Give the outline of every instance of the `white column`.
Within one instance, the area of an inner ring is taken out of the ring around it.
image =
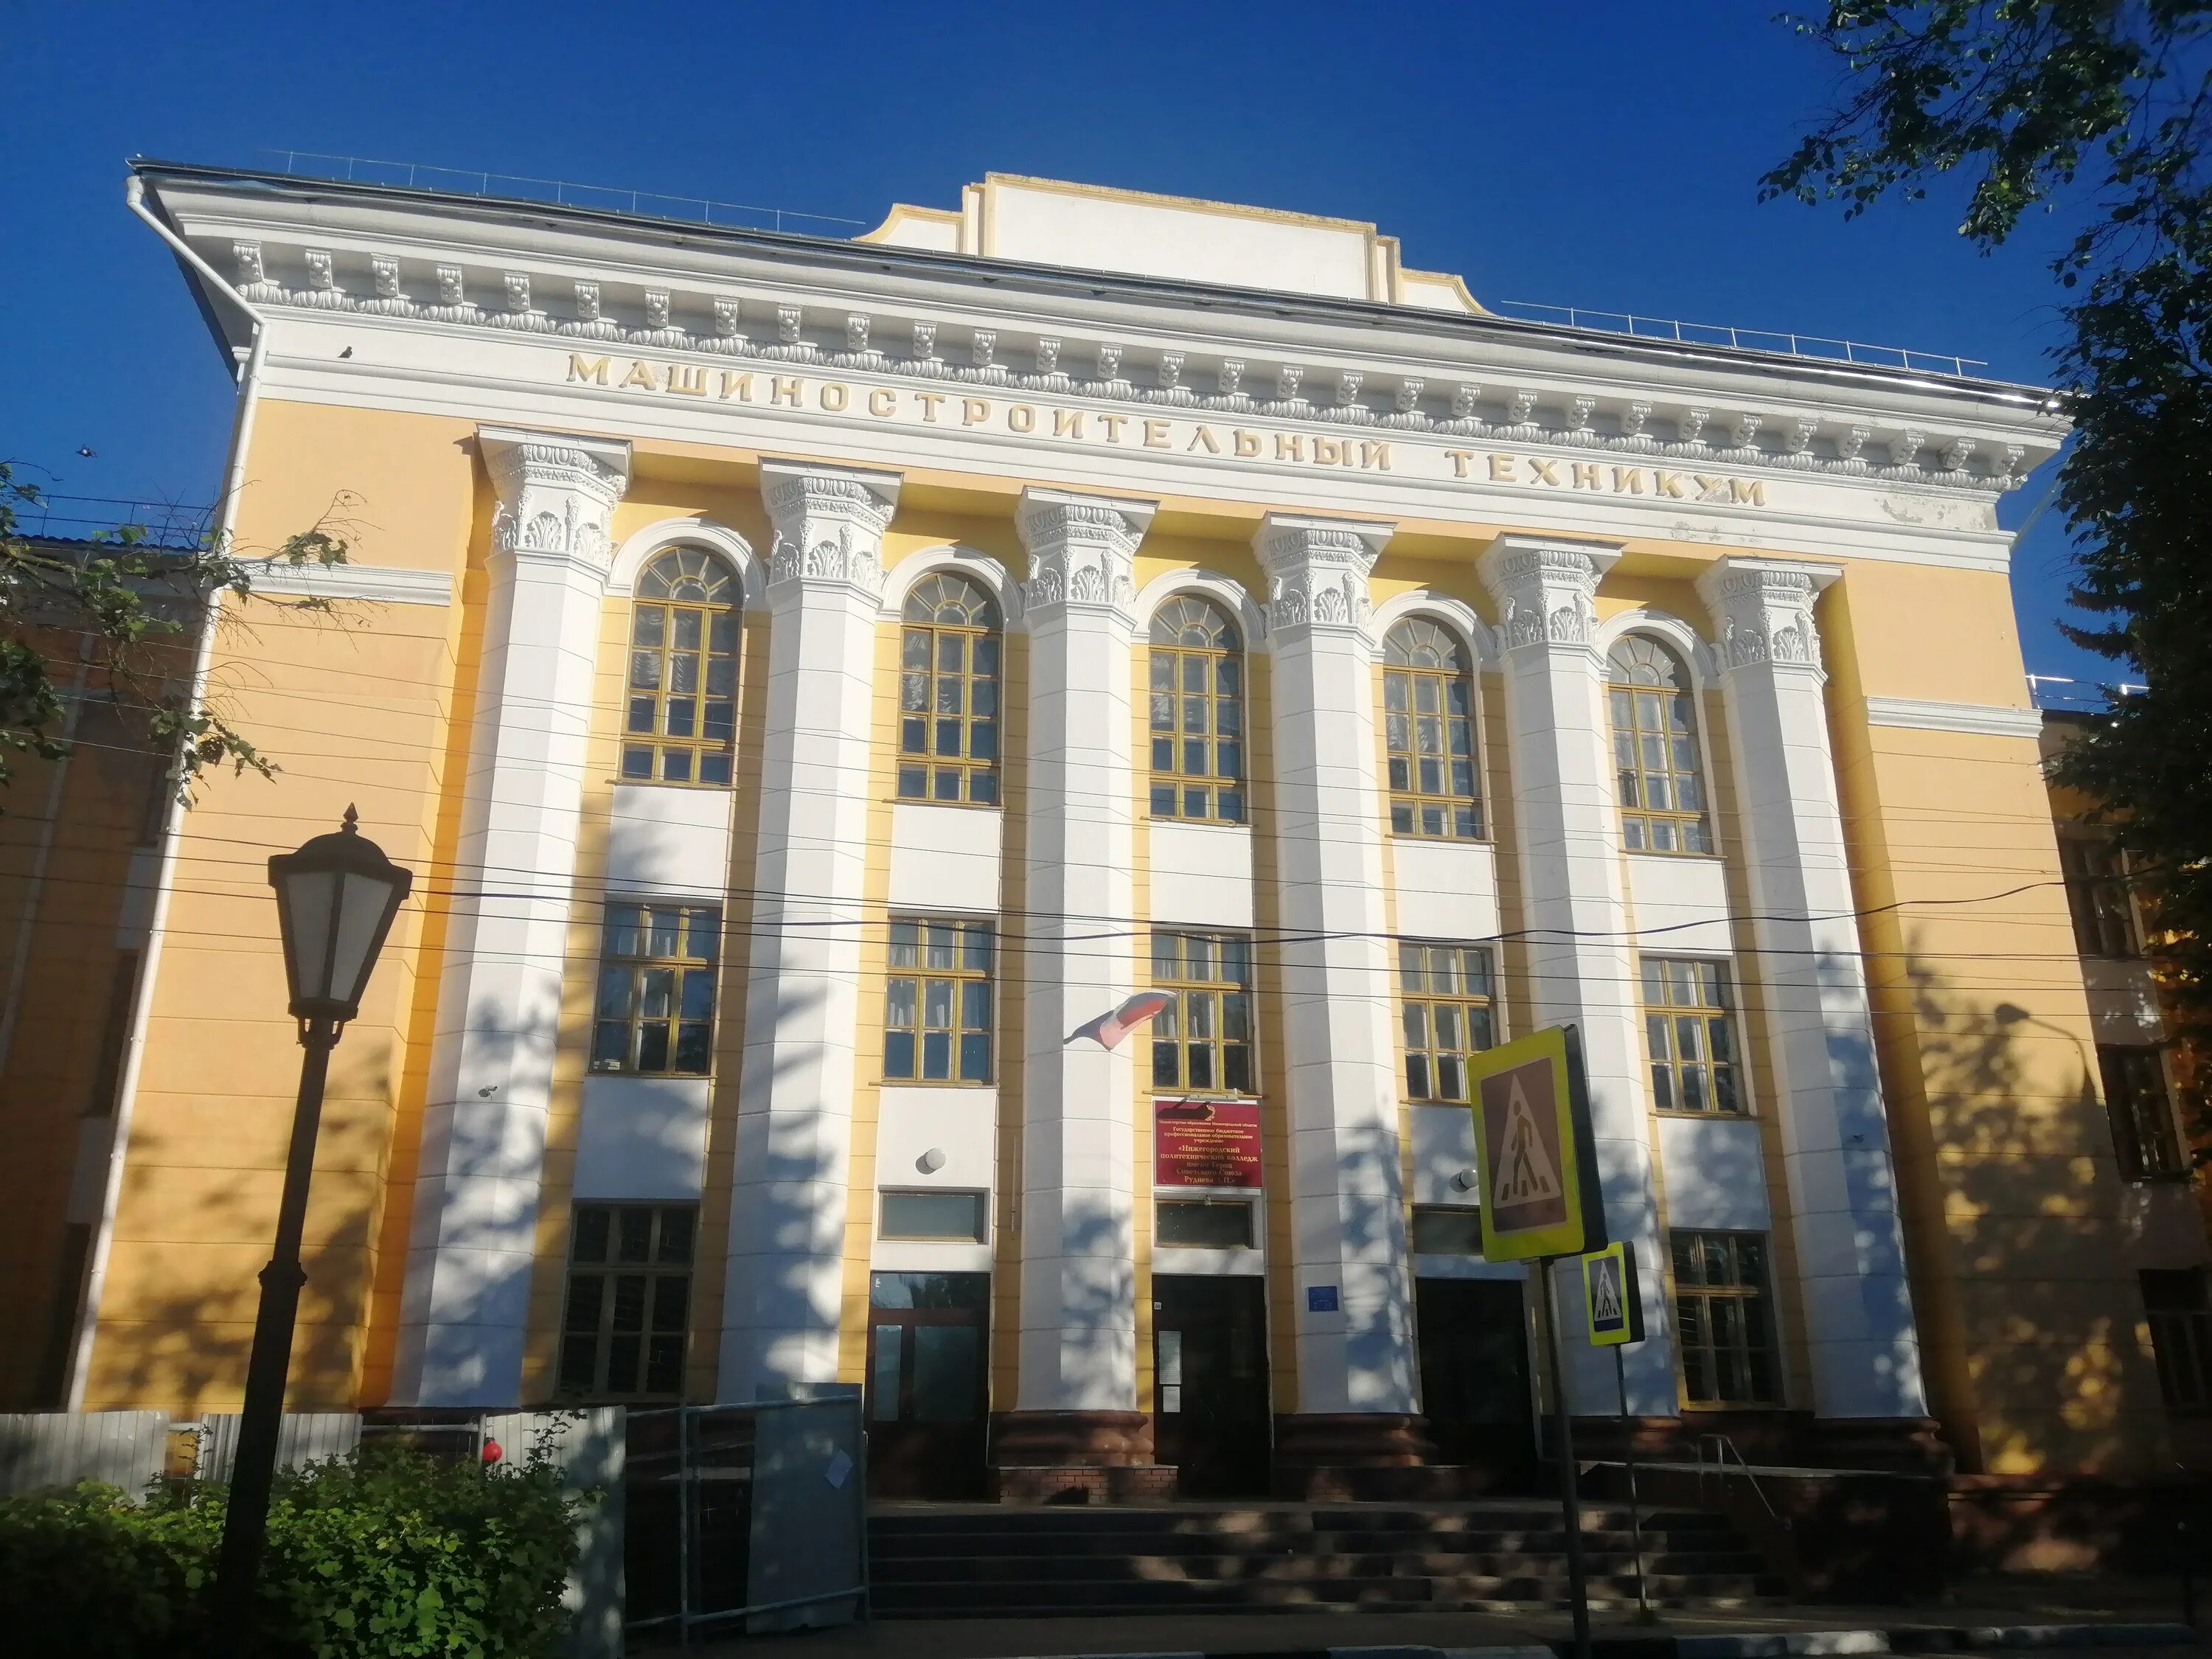
[[[1025,947],[1026,987],[1018,1411],[1136,1411],[1131,1043],[1109,1050],[1073,1032],[1120,1005],[1133,990],[1130,665],[1133,629],[1133,555],[1154,511],[1151,502],[1102,500],[1035,489],[1024,491],[1015,522],[1030,562],[1025,597],[1030,681]]]
[[[1603,658],[1595,645],[1595,590],[1619,549],[1510,535],[1499,538],[1481,560],[1480,573],[1500,609],[1510,773],[1516,805],[1528,969],[1525,1017],[1515,1012],[1516,1030],[1571,1022],[1578,1026],[1588,1075],[1595,1146],[1610,1237],[1633,1242],[1639,1255],[1649,1339],[1626,1351],[1630,1412],[1668,1417],[1677,1413],[1671,1322],[1665,1304],[1634,964],[1629,942]],[[1582,1340],[1579,1277],[1570,1270],[1558,1275],[1571,1400],[1577,1412],[1610,1415],[1619,1411],[1610,1358]]]
[[[761,489],[775,532],[768,586],[771,620],[757,869],[718,1395],[733,1403],[774,1396],[788,1385],[836,1381],[843,1268],[871,785],[870,767],[881,539],[896,507],[899,475],[769,460],[761,466]]]
[[[1270,586],[1275,831],[1284,942],[1279,947],[1290,1125],[1299,1414],[1414,1413],[1419,1400],[1404,1217],[1396,1079],[1375,743],[1367,574],[1395,526],[1268,515],[1254,542]]]
[[[1697,584],[1717,626],[1759,966],[1771,1002],[1779,1123],[1793,1216],[1817,1415],[1825,1418],[1922,1419],[1927,1413],[1901,1237],[1899,1206],[1823,696],[1825,679],[1812,610],[1815,595],[1838,574],[1826,568],[1729,556],[1710,567]]]
[[[498,498],[487,566],[489,590],[456,860],[459,877],[447,939],[415,1190],[393,1390],[396,1401],[436,1407],[518,1404],[548,1109],[571,909],[576,839],[604,590],[611,555],[608,521],[629,478],[628,445],[482,427],[477,440]]]

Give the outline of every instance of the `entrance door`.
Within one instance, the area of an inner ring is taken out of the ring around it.
[[[1422,1278],[1416,1281],[1416,1308],[1423,1399],[1430,1433],[1442,1462],[1486,1471],[1498,1490],[1525,1490],[1535,1474],[1535,1454],[1528,1356],[1528,1333],[1521,1282],[1509,1280]]]
[[[866,1389],[870,1490],[874,1496],[948,1499],[981,1497],[986,1492],[987,1385],[989,1279],[987,1273],[872,1273]]]
[[[1271,1443],[1263,1280],[1256,1277],[1162,1277],[1154,1279],[1156,1456],[1178,1468],[1178,1495],[1191,1498],[1265,1495],[1268,1491]]]

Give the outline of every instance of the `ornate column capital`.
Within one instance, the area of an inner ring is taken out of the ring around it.
[[[1306,628],[1364,634],[1370,610],[1367,576],[1396,526],[1389,522],[1355,521],[1269,513],[1254,537],[1254,547],[1269,583],[1268,619],[1273,629]]]
[[[770,589],[793,581],[826,582],[850,586],[872,598],[879,595],[884,577],[879,554],[882,538],[894,514],[902,480],[901,474],[792,461],[763,460],[759,487],[775,532],[769,579]]]
[[[1030,487],[1024,490],[1016,513],[1016,527],[1030,561],[1024,604],[1033,625],[1040,618],[1040,606],[1111,612],[1125,626],[1133,625],[1133,555],[1157,507],[1150,501],[1087,496]]]
[[[1619,546],[1508,535],[1499,537],[1479,561],[1478,572],[1500,608],[1500,637],[1508,653],[1532,647],[1594,647],[1597,632],[1594,595],[1599,582],[1620,556]]]
[[[611,512],[625,491],[629,476],[630,447],[627,442],[480,425],[477,440],[498,498],[492,525],[493,550],[500,555],[578,563],[605,580],[612,559]]]
[[[1716,562],[1698,577],[1696,586],[1711,614],[1719,639],[1717,652],[1723,673],[1757,665],[1802,668],[1818,674],[1823,668],[1819,636],[1811,611],[1816,595],[1841,574],[1832,567],[1730,556]]]

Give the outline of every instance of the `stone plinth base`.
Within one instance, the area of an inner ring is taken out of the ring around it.
[[[1150,1504],[1170,1502],[1176,1496],[1177,1468],[1172,1465],[1094,1465],[1065,1464],[1042,1467],[1000,1466],[993,1472],[998,1502],[1013,1505]]]
[[[1811,1460],[1818,1466],[1845,1469],[1861,1469],[1927,1475],[1946,1480],[1955,1472],[1956,1462],[1952,1448],[1942,1437],[1937,1423],[1929,1419],[1814,1419],[1810,1426]]]
[[[991,1463],[1000,1468],[1045,1468],[1059,1467],[1150,1466],[1155,1462],[1152,1415],[1139,1412],[1091,1411],[1018,1411],[996,1414],[993,1422]]]
[[[1325,1503],[1363,1502],[1413,1503],[1459,1501],[1494,1495],[1499,1487],[1496,1472],[1479,1467],[1432,1464],[1415,1466],[1277,1466],[1273,1484],[1273,1497],[1280,1498]]]
[[[1307,1413],[1277,1417],[1273,1483],[1276,1496],[1333,1501],[1384,1501],[1458,1495],[1457,1490],[1437,1490],[1450,1480],[1430,1474],[1436,1449],[1426,1435],[1425,1419],[1417,1415],[1395,1413]]]

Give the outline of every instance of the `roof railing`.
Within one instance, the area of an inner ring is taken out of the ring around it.
[[[19,500],[12,504],[19,536],[63,541],[119,540],[119,533],[126,526],[143,532],[139,544],[171,550],[198,547],[210,532],[212,514],[208,507],[153,500],[59,495],[41,491],[36,501]]]
[[[278,170],[289,175],[386,185],[457,195],[537,201],[665,221],[837,236],[869,228],[866,221],[781,208],[421,163],[289,149],[264,149]],[[1990,367],[1985,360],[1784,331],[1755,329],[1516,301],[1491,302],[1489,310],[1508,318],[1633,338],[1717,346],[1813,360],[1969,378]]]
[[[1516,301],[1491,301],[1487,307],[1501,315],[1525,321],[1564,323],[1568,327],[1631,337],[1727,347],[1815,360],[1970,378],[1989,367],[1987,361],[1784,331],[1769,331]]]
[[[865,221],[765,206],[583,184],[571,181],[296,150],[266,150],[260,153],[277,158],[285,174],[389,185],[451,194],[532,200],[657,219],[784,231],[788,227],[810,225],[868,228]]]
[[[2112,694],[2133,696],[2147,692],[2147,685],[2125,683],[2103,684],[2057,676],[2030,674],[2026,678],[2032,706],[2045,711],[2097,712],[2110,707]]]

